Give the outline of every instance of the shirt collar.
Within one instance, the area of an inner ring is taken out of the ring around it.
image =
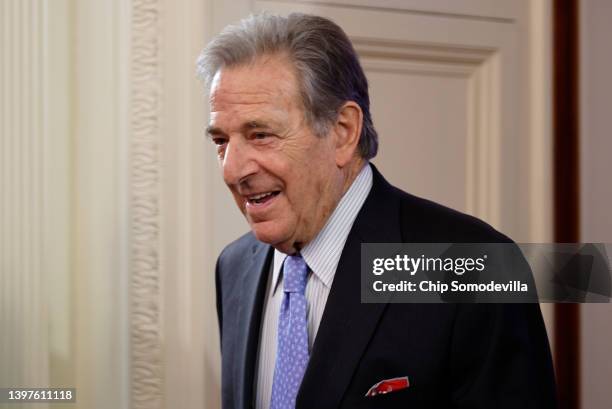
[[[301,250],[301,255],[312,272],[327,288],[331,287],[337,266],[348,235],[357,216],[371,189],[372,183],[372,171],[370,165],[366,163],[347,191],[343,196],[322,229],[313,240]],[[274,254],[272,284],[274,293],[278,285],[281,268],[287,255],[275,249]]]

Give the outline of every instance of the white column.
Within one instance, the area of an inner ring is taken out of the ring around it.
[[[0,5],[0,198],[0,363],[0,387],[45,387],[49,385],[49,316],[45,258],[44,223],[47,212],[44,207],[47,196],[45,188],[45,154],[43,150],[47,133],[44,102],[46,97],[44,66],[45,58],[45,2],[37,0],[1,0]]]
[[[214,202],[216,198],[213,185],[219,175],[215,173],[216,161],[212,147],[205,138],[204,131],[207,122],[204,90],[196,75],[195,60],[212,32],[212,1],[164,0],[160,6],[162,15],[160,29],[164,34],[161,40],[156,69],[163,72],[161,110],[163,118],[159,131],[162,164],[160,205],[161,213],[161,254],[162,266],[159,277],[161,282],[163,318],[165,381],[163,388],[167,408],[176,407],[189,409],[220,408],[220,359],[214,286],[214,265],[217,255],[214,250],[215,236]]]
[[[73,3],[75,27],[72,39],[75,45],[74,58],[75,74],[73,79],[75,88],[73,153],[74,157],[73,186],[73,251],[74,257],[73,300],[75,368],[78,408],[97,409],[115,408],[127,409],[129,401],[129,360],[128,289],[130,280],[128,264],[129,222],[128,185],[129,173],[128,152],[130,139],[126,120],[129,91],[127,80],[130,66],[126,57],[129,46],[129,2],[118,0],[80,0]]]

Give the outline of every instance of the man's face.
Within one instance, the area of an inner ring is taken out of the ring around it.
[[[208,132],[217,147],[218,159],[222,168],[224,180],[231,191],[238,206],[248,221],[253,232],[257,238],[287,253],[292,253],[311,240],[323,226],[341,194],[342,184],[335,158],[335,140],[333,131],[326,137],[317,137],[306,123],[295,74],[289,60],[284,55],[260,56],[254,63],[220,70],[213,79],[210,100],[211,111]]]

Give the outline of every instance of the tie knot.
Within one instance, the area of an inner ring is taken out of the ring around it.
[[[306,286],[308,269],[306,263],[300,254],[293,256],[287,256],[284,262],[283,273],[284,276],[283,281],[284,292],[304,294]]]

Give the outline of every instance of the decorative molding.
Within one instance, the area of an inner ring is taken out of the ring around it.
[[[474,48],[447,46],[352,37],[351,39],[366,71],[405,73],[415,75],[439,76],[465,78],[468,82],[468,94],[466,103],[468,108],[466,152],[466,211],[495,225],[499,225],[501,212],[501,169],[502,163],[500,154],[501,138],[500,97],[500,78],[498,50],[487,48]]]
[[[461,19],[470,21],[482,21],[506,24],[512,24],[516,18],[512,5],[507,6],[496,4],[492,8],[490,3],[473,4],[473,8],[458,1],[458,4],[439,2],[431,2],[426,0],[421,2],[398,0],[374,1],[366,0],[256,0],[265,7],[276,4],[289,4],[294,7],[298,4],[313,7],[325,7],[349,10],[357,10],[426,16],[441,17],[451,19]]]
[[[161,13],[159,0],[133,0],[131,9],[130,92],[129,110],[131,114],[130,119],[130,223],[131,234],[130,241],[130,383],[131,390],[130,408],[160,409],[164,407],[163,329],[162,324],[160,241],[160,175],[161,171],[160,152],[160,124],[161,120],[162,58],[160,31],[160,21]]]
[[[501,152],[502,131],[501,126],[501,103],[499,59],[498,53],[492,53],[478,65],[470,77],[468,85],[468,135],[466,150],[467,164],[466,209],[470,213],[484,219],[494,226],[499,227],[501,223],[502,203],[501,193],[503,184],[502,175],[503,158]]]
[[[0,386],[48,387],[49,383],[50,354],[49,349],[49,315],[47,311],[48,296],[45,243],[43,239],[45,216],[49,212],[42,204],[48,204],[49,187],[46,183],[44,143],[48,135],[44,101],[47,96],[47,84],[44,70],[46,61],[45,24],[47,16],[37,0],[12,0],[0,2],[0,25],[2,29],[0,53],[0,155],[0,330],[2,337],[0,352]]]
[[[437,62],[475,66],[483,62],[494,50],[490,48],[481,48],[453,46],[402,41],[375,39],[355,36],[351,36],[351,40],[356,50],[361,57],[382,57],[391,60]]]

